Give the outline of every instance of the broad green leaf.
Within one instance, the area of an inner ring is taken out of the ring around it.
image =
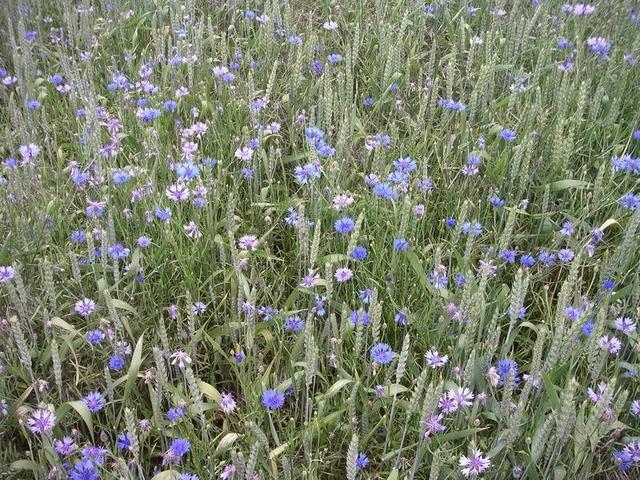
[[[214,456],[218,456],[219,454],[223,453],[229,449],[240,436],[239,434],[232,432],[226,434],[220,441],[215,449]]]
[[[134,350],[131,363],[128,371],[127,378],[125,386],[124,395],[125,402],[129,397],[130,392],[134,385],[137,378],[138,374],[142,361],[142,353],[144,334],[139,337],[139,339]]]
[[[202,393],[219,404],[220,398],[220,394],[218,390],[208,383],[198,379],[198,384]]]
[[[71,406],[81,417],[85,423],[92,437],[93,435],[93,423],[91,413],[84,403],[83,401],[71,401],[66,403]]]

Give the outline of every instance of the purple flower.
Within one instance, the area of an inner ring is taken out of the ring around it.
[[[302,331],[304,328],[304,321],[297,315],[287,317],[284,321],[284,327],[285,331],[296,332],[296,333]]]
[[[262,398],[262,402],[263,406],[270,410],[276,410],[281,408],[284,404],[285,397],[284,393],[280,392],[275,389],[267,389],[263,391]]]
[[[90,315],[95,311],[96,307],[96,303],[92,300],[88,298],[83,299],[79,300],[75,303],[74,310],[80,315],[84,317],[88,317]]]
[[[348,234],[353,230],[355,226],[355,222],[352,218],[348,217],[344,217],[337,220],[334,225],[336,231],[341,234]]]
[[[500,130],[499,135],[501,138],[508,142],[512,142],[512,141],[516,140],[517,136],[516,132],[512,130],[508,129],[504,129]]]
[[[104,408],[105,404],[105,400],[104,396],[100,393],[96,391],[91,392],[84,397],[83,401],[85,405],[89,410],[89,411],[94,413],[100,411]]]
[[[32,413],[28,419],[28,425],[31,431],[36,434],[44,434],[52,431],[55,425],[56,419],[55,415],[52,409],[46,408],[39,408]]]

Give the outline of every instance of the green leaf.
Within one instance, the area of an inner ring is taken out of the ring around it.
[[[567,179],[554,182],[548,184],[551,191],[554,192],[562,191],[564,190],[573,188],[580,189],[591,188],[592,184],[588,182],[581,180],[577,180]]]
[[[269,452],[269,459],[272,460],[276,458],[288,448],[288,443],[284,443]]]
[[[560,410],[560,400],[556,391],[556,389],[550,376],[551,371],[542,375],[542,378],[544,386],[544,390],[547,397],[551,405],[554,410]]]
[[[85,423],[92,437],[93,437],[93,423],[91,413],[84,403],[83,401],[71,401],[66,403],[71,406],[81,417]]]
[[[54,317],[50,320],[53,325],[68,331],[75,334],[78,334],[78,331],[71,325],[65,321],[58,317]]]
[[[340,379],[333,384],[321,397],[322,401],[323,400],[330,398],[334,396],[343,388],[354,380],[348,379]]]
[[[179,474],[177,471],[173,470],[168,470],[170,471],[165,471],[161,472],[154,476],[151,480],[178,480],[179,478]]]
[[[217,446],[214,452],[214,456],[217,456],[227,451],[234,443],[240,436],[239,434],[232,432],[226,434],[220,441]]]
[[[140,336],[140,337],[136,345],[132,358],[131,364],[128,371],[127,378],[125,386],[124,395],[124,400],[127,400],[132,389],[135,383],[142,361],[142,351],[144,334]]]
[[[206,396],[213,400],[218,404],[220,400],[220,394],[218,390],[208,383],[198,379],[198,384],[202,393]]]
[[[30,460],[26,460],[22,459],[24,460],[19,460],[15,461],[10,464],[10,470],[15,471],[19,471],[30,470],[34,471],[39,468],[38,464]]]
[[[399,477],[399,473],[398,469],[394,468],[391,473],[387,478],[387,480],[398,480]]]

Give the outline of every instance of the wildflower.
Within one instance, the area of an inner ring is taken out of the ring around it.
[[[440,355],[437,350],[433,348],[425,354],[425,360],[428,366],[434,369],[443,367],[448,361],[448,355]]]
[[[77,301],[74,306],[74,310],[80,315],[84,317],[88,317],[90,315],[95,311],[96,307],[96,303],[92,300],[88,298],[84,298]]]
[[[384,365],[389,363],[393,360],[394,353],[389,345],[385,343],[378,343],[371,348],[371,360],[376,363]]]
[[[360,261],[366,259],[368,255],[368,253],[367,249],[363,246],[358,245],[354,248],[351,254],[351,257],[356,260]]]
[[[337,232],[341,234],[348,234],[353,230],[355,226],[355,222],[352,218],[348,217],[344,217],[339,219],[335,222],[334,227]]]
[[[123,369],[125,365],[125,360],[122,356],[118,355],[114,355],[109,358],[109,360],[108,364],[110,369],[115,371],[119,371]]]
[[[438,405],[441,410],[446,414],[450,414],[455,412],[459,409],[459,405],[454,398],[451,398],[448,394],[444,394],[439,400]]]
[[[636,324],[631,318],[625,317],[620,316],[615,319],[614,325],[615,329],[624,333],[628,335],[636,331]]]
[[[401,251],[405,251],[409,248],[409,244],[406,239],[402,238],[397,238],[393,240],[393,246],[394,250]]]
[[[56,418],[52,409],[48,408],[39,408],[32,413],[28,419],[28,425],[31,431],[36,434],[42,434],[51,432],[55,426]]]
[[[165,191],[165,195],[171,200],[177,202],[185,202],[189,197],[191,192],[186,186],[183,182],[178,182],[169,186]]]
[[[497,362],[496,366],[496,370],[499,376],[498,385],[502,386],[505,382],[509,375],[512,374],[514,384],[517,385],[520,380],[518,375],[519,369],[517,363],[510,359],[506,358]]]
[[[613,336],[609,338],[608,336],[602,336],[598,341],[598,345],[601,349],[610,351],[609,353],[614,355],[618,353],[621,348],[621,344],[620,340]]]
[[[590,52],[596,54],[600,59],[604,60],[608,60],[608,54],[611,48],[611,44],[603,37],[589,37],[586,41],[587,46]]]
[[[113,245],[108,248],[108,253],[111,258],[115,260],[123,260],[128,257],[129,253],[130,253],[130,249],[125,247],[122,244],[118,243]]]
[[[428,419],[424,423],[425,431],[423,437],[425,441],[435,434],[443,432],[447,429],[441,422],[443,418],[442,413],[437,415],[433,415]]]
[[[89,330],[85,335],[85,340],[91,344],[95,346],[95,345],[99,345],[105,338],[106,337],[105,333],[101,330],[97,329],[93,330]]]
[[[285,331],[296,332],[301,332],[304,328],[304,322],[298,315],[294,315],[286,318],[284,322],[284,327]]]
[[[349,280],[353,277],[353,273],[352,272],[349,268],[346,267],[342,267],[337,269],[334,275],[334,277],[338,283],[343,283]]]
[[[270,410],[276,410],[281,408],[284,404],[285,397],[283,393],[278,391],[275,389],[267,389],[263,391],[262,398],[262,402],[263,406]]]
[[[635,195],[629,192],[618,199],[618,204],[627,210],[633,212],[639,208],[640,208],[640,195]]]
[[[54,441],[54,447],[57,453],[62,456],[68,456],[74,453],[78,448],[73,438],[67,436],[59,440]]]
[[[163,458],[163,464],[177,464],[181,462],[183,456],[187,454],[190,450],[191,446],[190,442],[186,439],[182,438],[178,438],[173,440],[169,448],[165,454]]]
[[[369,460],[365,453],[359,452],[356,457],[355,466],[358,471],[366,468],[369,464]]]
[[[242,250],[250,251],[254,251],[257,249],[259,242],[255,235],[243,235],[238,241],[238,247]]]
[[[123,432],[118,435],[117,440],[117,448],[120,450],[128,450],[131,446],[131,441],[127,433]]]
[[[237,406],[236,402],[232,394],[227,392],[220,393],[219,405],[221,410],[226,414],[230,414],[234,412]]]
[[[236,472],[236,468],[234,464],[230,463],[224,467],[223,471],[220,477],[221,479],[222,480],[227,480],[232,479]]]
[[[454,389],[449,390],[447,395],[457,403],[461,407],[466,407],[471,406],[473,401],[474,395],[468,388],[464,387],[457,387]]]
[[[490,467],[491,463],[489,459],[484,457],[482,451],[476,448],[469,457],[465,456],[461,456],[459,460],[459,465],[460,465],[462,474],[467,478],[471,477],[475,477],[481,474]]]
[[[96,470],[96,466],[93,462],[89,460],[83,459],[74,465],[73,469],[69,473],[69,479],[74,480],[98,480],[100,477],[100,473]]]
[[[185,352],[180,350],[175,352],[170,356],[172,365],[176,365],[180,368],[183,369],[190,364],[191,364],[192,360],[190,356]]]
[[[105,405],[105,400],[104,396],[100,393],[96,391],[88,393],[83,399],[83,402],[90,412],[94,412],[93,413],[101,411]]]
[[[512,141],[516,140],[517,136],[516,132],[512,130],[508,129],[504,129],[500,130],[499,135],[502,139],[508,142],[512,142]]]
[[[405,309],[400,309],[396,314],[394,318],[395,323],[402,326],[407,325],[409,321],[409,317]]]
[[[633,416],[638,417],[640,417],[640,400],[633,400],[630,407],[630,412]]]

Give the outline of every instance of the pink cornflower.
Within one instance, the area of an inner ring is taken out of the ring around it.
[[[425,359],[427,364],[433,369],[439,368],[444,366],[448,361],[448,355],[440,355],[437,350],[433,349],[428,351],[425,355]]]
[[[96,303],[92,300],[88,298],[83,299],[79,300],[75,303],[74,310],[80,315],[84,317],[88,317],[90,315],[95,311],[96,307]]]
[[[238,247],[242,250],[247,250],[254,251],[257,249],[259,242],[255,235],[243,235],[238,241]]]
[[[349,280],[353,277],[353,273],[352,272],[349,268],[345,267],[342,267],[337,269],[334,275],[334,277],[339,283],[343,283]]]
[[[460,457],[459,462],[462,474],[466,477],[475,477],[481,474],[490,467],[491,463],[489,459],[484,457],[482,451],[476,448],[469,457],[463,456]]]
[[[230,414],[234,412],[237,406],[236,402],[231,393],[223,392],[225,393],[221,393],[220,398],[219,405],[221,410],[226,414]]]

